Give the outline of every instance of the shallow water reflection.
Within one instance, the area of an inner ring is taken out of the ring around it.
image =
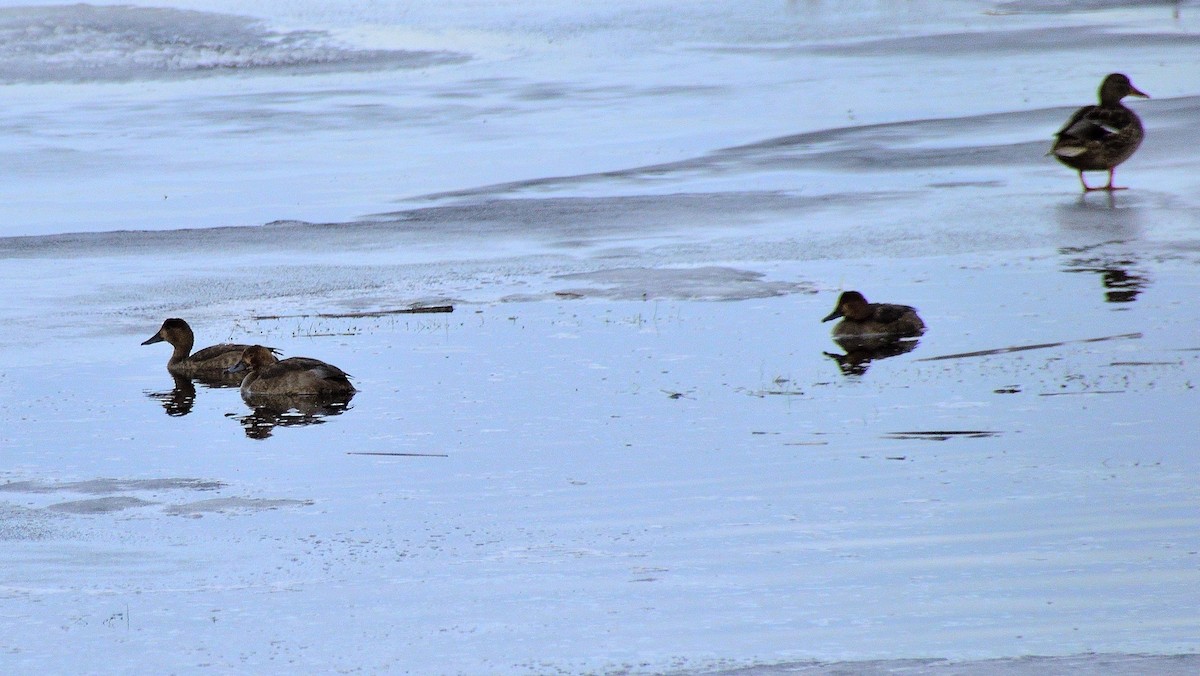
[[[208,389],[228,389],[239,385],[236,381],[221,379],[212,380],[206,379],[193,379],[172,374],[174,381],[174,386],[171,390],[163,391],[145,391],[146,396],[159,402],[163,407],[167,415],[174,417],[188,415],[193,410],[197,393],[196,383],[200,383],[204,387]]]
[[[864,374],[872,361],[896,356],[913,351],[918,346],[919,340],[897,340],[889,338],[873,339],[850,339],[842,338],[833,340],[846,352],[842,354],[825,351],[824,355],[836,361],[843,375],[852,376],[860,376]]]
[[[176,417],[186,415],[192,411],[195,402],[196,388],[190,379],[178,376],[173,376],[175,382],[173,389],[166,391],[145,391],[146,396],[152,399],[158,400],[163,407],[167,415]]]
[[[1055,217],[1062,231],[1086,234],[1091,241],[1097,236],[1125,240],[1140,238],[1142,231],[1142,213],[1143,209],[1138,196],[1088,193],[1080,195],[1072,201],[1058,205],[1055,210]]]
[[[349,402],[353,398],[353,394],[337,398],[306,396],[258,395],[246,400],[247,404],[253,408],[252,412],[243,416],[229,415],[242,425],[247,437],[253,439],[266,439],[272,436],[275,426],[298,427],[325,423],[327,417],[340,415],[350,409]]]
[[[1135,301],[1140,293],[1151,284],[1151,279],[1138,259],[1132,253],[1114,251],[1110,252],[1098,251],[1093,247],[1064,247],[1059,250],[1066,258],[1063,263],[1065,272],[1074,273],[1078,272],[1099,274],[1103,285],[1105,301],[1111,303],[1126,303]]]

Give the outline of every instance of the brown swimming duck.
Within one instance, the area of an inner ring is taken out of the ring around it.
[[[848,339],[896,339],[921,336],[924,332],[926,327],[912,306],[878,303],[869,303],[861,293],[856,291],[846,291],[840,295],[834,310],[821,321],[825,322],[841,317],[842,321],[835,326],[832,333],[835,340]]]
[[[167,369],[171,374],[189,378],[196,378],[214,380],[230,380],[225,370],[237,363],[242,353],[250,345],[236,344],[220,344],[207,347],[191,354],[194,343],[194,333],[188,324],[181,318],[167,318],[156,334],[143,342],[142,346],[165,341],[173,346],[174,350],[167,364]]]
[[[1078,109],[1057,134],[1051,152],[1058,161],[1077,170],[1084,192],[1099,190],[1111,191],[1125,189],[1113,185],[1113,175],[1115,168],[1135,152],[1144,138],[1144,129],[1138,116],[1120,102],[1125,96],[1150,97],[1136,88],[1127,76],[1119,73],[1112,73],[1105,78],[1099,89],[1099,105],[1091,105]],[[1108,171],[1108,182],[1104,187],[1092,188],[1085,182],[1083,171]]]
[[[269,348],[256,345],[245,348],[237,362],[226,370],[230,373],[245,373],[241,386],[241,394],[245,399],[261,395],[343,397],[351,395],[357,391],[348,380],[350,376],[337,367],[315,359],[303,357],[295,357],[279,360]]]

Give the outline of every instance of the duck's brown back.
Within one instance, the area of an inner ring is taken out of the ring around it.
[[[249,375],[242,386],[243,394],[282,395],[343,395],[355,393],[355,389],[348,379],[349,375],[337,367],[319,360],[305,357],[291,357],[277,362]]]
[[[921,336],[924,332],[925,326],[913,307],[904,305],[879,303],[870,303],[871,312],[869,317],[859,320],[845,318],[835,326],[833,333],[835,337],[856,336],[889,336],[897,338]]]
[[[168,364],[168,370],[172,373],[189,377],[210,376],[214,377],[226,375],[225,370],[237,363],[245,349],[250,346],[239,344],[219,344],[204,348],[177,362]]]

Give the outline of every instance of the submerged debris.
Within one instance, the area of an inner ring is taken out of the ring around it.
[[[998,431],[974,430],[936,430],[932,431],[917,431],[897,432],[886,434],[883,438],[900,440],[917,439],[944,441],[953,438],[982,438],[998,436],[1002,433]]]

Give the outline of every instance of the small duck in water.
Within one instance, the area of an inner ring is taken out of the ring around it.
[[[228,373],[245,373],[240,388],[243,398],[248,399],[259,396],[297,396],[348,397],[357,392],[349,380],[350,376],[337,367],[316,359],[295,356],[280,361],[269,348],[255,345],[244,349],[238,361],[227,369]]]
[[[232,379],[226,373],[226,369],[237,363],[243,352],[250,345],[236,344],[218,344],[204,348],[194,353],[191,352],[194,342],[194,334],[187,322],[179,318],[167,318],[157,333],[143,342],[142,346],[165,341],[173,346],[174,350],[167,364],[167,370],[173,375],[188,378],[217,381],[227,381]]]
[[[846,291],[840,295],[834,310],[821,321],[825,322],[839,318],[844,318],[834,328],[832,333],[835,340],[894,340],[922,335],[926,327],[912,306],[878,303],[869,303],[861,293],[856,291]]]
[[[1097,190],[1111,191],[1125,189],[1113,185],[1114,169],[1136,152],[1144,137],[1144,129],[1138,116],[1120,102],[1126,96],[1150,97],[1137,89],[1126,75],[1114,72],[1104,79],[1099,89],[1099,105],[1090,105],[1079,109],[1060,130],[1050,152],[1058,161],[1078,171],[1084,193]],[[1084,179],[1084,171],[1108,171],[1108,183],[1102,187],[1090,187]]]

